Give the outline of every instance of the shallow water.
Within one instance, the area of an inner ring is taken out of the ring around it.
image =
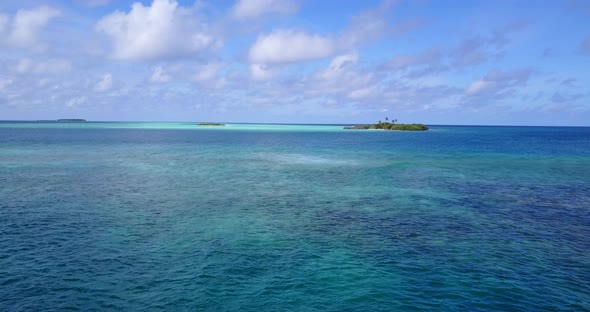
[[[189,123],[0,123],[0,310],[20,311],[57,309],[102,310],[296,310],[315,311],[367,310],[402,311],[429,310],[479,310],[578,311],[590,308],[590,128],[512,127],[463,127],[433,126],[426,132],[356,131],[328,125],[228,125],[224,127],[198,127]]]

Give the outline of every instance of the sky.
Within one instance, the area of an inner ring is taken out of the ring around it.
[[[590,126],[590,0],[517,1],[435,0],[378,1],[280,0],[193,1],[161,0],[138,1],[80,0],[61,1],[21,0],[0,2],[0,120],[28,120],[70,118],[107,121],[199,121],[291,123],[366,123],[395,118],[401,123],[480,125],[543,125]]]

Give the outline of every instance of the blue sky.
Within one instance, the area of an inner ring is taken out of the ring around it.
[[[402,122],[421,122],[431,124],[590,125],[590,1],[431,1],[427,0],[387,1],[240,0],[234,1],[175,1],[171,0],[129,1],[90,0],[52,1],[23,0],[0,2],[0,120],[83,118],[91,120],[121,120],[334,123],[366,123],[389,117]]]

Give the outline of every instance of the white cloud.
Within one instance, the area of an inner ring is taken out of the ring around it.
[[[466,95],[473,96],[487,95],[491,98],[498,99],[512,92],[517,88],[526,85],[530,77],[534,72],[530,69],[522,69],[505,72],[498,70],[489,72],[482,78],[475,81],[469,85],[465,91]]]
[[[290,63],[310,60],[328,57],[334,52],[334,47],[331,39],[324,36],[308,34],[302,31],[290,30],[276,30],[267,35],[259,36],[256,42],[249,50],[249,59],[251,63],[260,64],[273,64]]]
[[[351,91],[347,96],[348,98],[356,100],[361,99],[367,98],[373,96],[377,93],[377,89],[373,86],[369,86]]]
[[[76,97],[72,98],[66,102],[66,106],[72,108],[72,107],[76,107],[83,104],[88,100],[87,96],[79,96],[81,97]]]
[[[161,83],[167,82],[171,80],[171,76],[167,74],[162,66],[157,66],[154,70],[150,78],[150,82]]]
[[[352,64],[356,64],[358,61],[358,53],[354,52],[355,53],[351,53],[337,56],[331,62],[329,67],[329,71],[335,71]]]
[[[27,58],[22,58],[24,59],[20,59],[15,68],[17,72],[23,74],[29,72],[31,68],[33,65],[31,60]]]
[[[191,9],[179,7],[177,2],[173,0],[154,0],[151,6],[144,6],[140,3],[133,3],[130,13],[115,12],[101,19],[96,26],[96,30],[109,36],[113,42],[112,58],[123,60],[149,60],[172,57],[184,57],[194,55],[207,49],[219,46],[220,42],[207,32],[206,26],[200,23]]]
[[[28,10],[24,9],[18,10],[12,18],[6,15],[0,15],[0,33],[7,32],[4,36],[7,44],[11,46],[22,48],[35,48],[39,46],[38,32],[44,27],[54,18],[61,14],[59,10],[46,6],[43,6]]]
[[[387,20],[386,16],[395,2],[386,0],[381,3],[379,7],[368,10],[352,17],[349,24],[348,28],[339,35],[338,40],[338,45],[340,49],[344,50],[356,47],[363,43],[374,40],[381,36],[387,27]]]
[[[299,5],[296,1],[290,0],[238,0],[232,9],[232,16],[238,19],[242,19],[255,18],[265,14],[290,14],[294,13],[299,9]]]
[[[374,86],[376,82],[372,73],[359,70],[358,66],[358,54],[355,52],[334,57],[327,68],[316,73],[305,83],[306,87],[306,93],[313,97],[321,95],[333,95],[351,99],[360,99],[374,94],[377,90]]]
[[[467,88],[466,93],[470,95],[473,95],[484,92],[487,90],[491,89],[495,84],[496,83],[492,81],[480,80],[476,80]]]
[[[217,73],[222,66],[222,64],[218,63],[208,63],[210,64],[203,65],[193,77],[194,80],[199,81],[207,81],[213,79],[217,74]]]
[[[340,84],[340,79],[354,72],[354,67],[358,62],[358,54],[355,52],[334,57],[327,68],[316,73],[314,79],[324,83],[328,82],[332,85],[332,82],[336,81],[336,85]]]
[[[260,64],[252,64],[250,65],[250,69],[251,77],[255,80],[269,80],[273,78],[278,74],[277,70],[266,65]]]
[[[23,58],[18,61],[15,67],[16,72],[20,74],[60,74],[68,72],[72,69],[72,65],[69,61],[61,59],[51,59],[44,61],[40,61],[36,62],[28,58]]]
[[[98,92],[102,92],[107,91],[112,88],[113,83],[112,74],[108,73],[102,76],[100,80],[96,83],[94,87],[94,91]]]

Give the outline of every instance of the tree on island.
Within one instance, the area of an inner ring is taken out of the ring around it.
[[[345,129],[372,129],[393,130],[419,131],[429,130],[427,126],[423,124],[396,124],[397,119],[392,119],[390,123],[389,117],[385,117],[385,123],[380,120],[376,123],[371,125],[358,125],[345,127]]]

